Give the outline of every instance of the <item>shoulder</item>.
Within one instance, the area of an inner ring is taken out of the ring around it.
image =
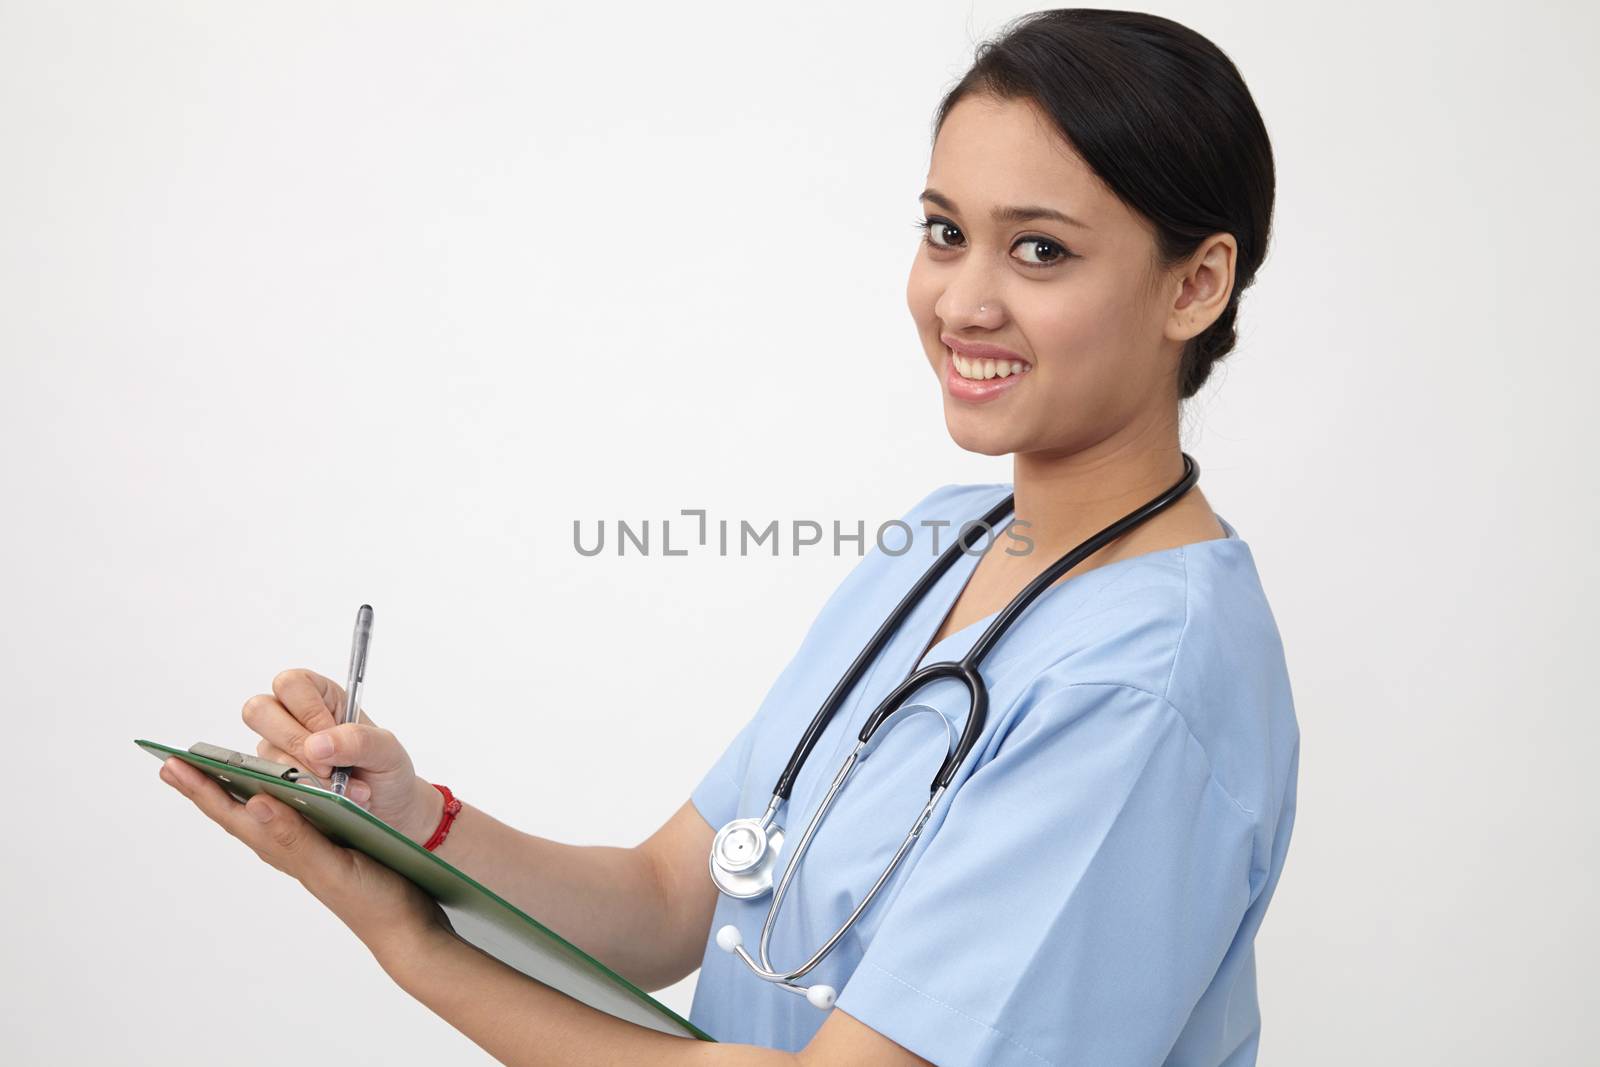
[[[1140,692],[1178,717],[1204,754],[1217,784],[1243,809],[1269,827],[1275,823],[1293,776],[1299,733],[1282,641],[1247,543],[1236,536],[1122,560],[1099,569],[1099,579],[1087,584],[1086,601],[1059,637],[1063,651],[1047,671],[1063,680],[1120,686]]]
[[[1182,552],[1185,581],[1185,624],[1175,648],[1162,695],[1184,715],[1191,731],[1209,754],[1218,779],[1244,807],[1274,823],[1294,770],[1299,732],[1282,640],[1248,544],[1232,538],[1214,545],[1190,545]]]

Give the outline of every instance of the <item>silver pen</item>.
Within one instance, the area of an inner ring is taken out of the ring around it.
[[[363,604],[358,610],[352,639],[346,695],[346,702],[340,724],[359,721],[361,691],[364,681],[373,621],[373,608],[369,605]],[[331,778],[331,789],[336,795],[344,796],[348,785],[350,766],[334,767]]]

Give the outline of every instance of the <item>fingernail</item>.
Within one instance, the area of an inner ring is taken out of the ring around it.
[[[273,812],[269,804],[264,803],[256,805],[249,805],[248,807],[252,815],[258,822],[265,823],[271,820],[273,816]]]
[[[306,742],[307,753],[314,758],[325,759],[331,756],[334,750],[334,745],[331,739],[324,734],[312,734]]]

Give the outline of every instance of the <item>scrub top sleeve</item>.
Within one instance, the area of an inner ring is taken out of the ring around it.
[[[737,808],[759,715],[749,719],[691,792],[691,802],[710,826],[717,830],[738,816]]]
[[[934,834],[883,892],[895,894],[835,1006],[935,1064],[1157,1064],[1163,1062],[1198,1000],[1215,975],[1252,897],[1253,819],[1213,779],[1209,760],[1178,711],[1159,696],[1119,684],[1054,683],[1020,712],[993,756],[956,789]]]

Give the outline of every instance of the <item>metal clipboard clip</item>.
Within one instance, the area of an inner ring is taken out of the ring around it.
[[[189,747],[188,751],[193,754],[222,763],[292,782],[306,781],[325,791],[329,787],[314,773],[291,765],[274,762],[257,756],[249,755],[222,747],[201,742],[197,742]]]

